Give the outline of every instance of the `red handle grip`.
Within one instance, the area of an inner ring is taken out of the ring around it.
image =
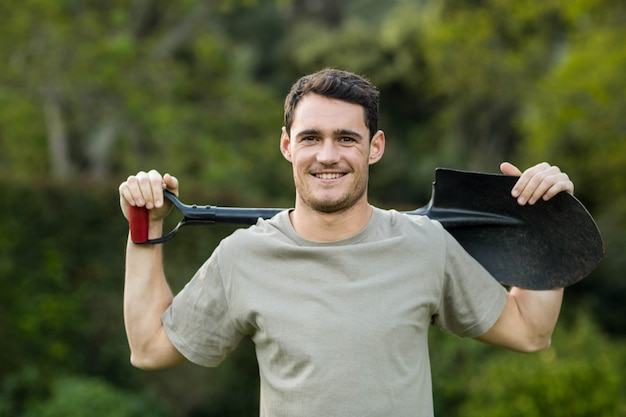
[[[149,218],[148,214],[148,210],[144,207],[129,206],[129,224],[131,239],[134,243],[144,243],[148,241]]]

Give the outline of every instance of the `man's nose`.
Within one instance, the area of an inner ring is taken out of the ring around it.
[[[339,153],[337,149],[338,145],[335,140],[329,139],[324,139],[321,144],[321,147],[317,155],[318,162],[325,164],[331,164],[335,163],[339,161]]]

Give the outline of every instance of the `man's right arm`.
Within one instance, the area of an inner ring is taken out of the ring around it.
[[[156,369],[173,366],[186,360],[171,343],[162,325],[161,316],[173,301],[173,295],[167,283],[163,267],[163,257],[161,245],[138,245],[133,243],[129,237],[127,244],[124,295],[124,321],[131,354],[131,364],[142,369]],[[129,206],[147,207],[150,213],[149,238],[161,237],[164,218],[171,208],[163,201],[163,186],[176,194],[178,190],[178,182],[175,177],[166,175],[162,177],[155,170],[148,173],[142,172],[130,177],[119,186],[121,210],[128,219]]]

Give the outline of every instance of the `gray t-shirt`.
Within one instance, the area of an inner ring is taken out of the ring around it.
[[[424,217],[411,216],[375,208],[371,220],[361,232],[351,238],[331,243],[316,243],[301,238],[292,227],[286,211],[267,221],[260,220],[255,226],[237,231],[223,241],[184,289],[178,294],[162,318],[166,331],[175,347],[192,362],[206,366],[217,366],[246,334],[255,342],[261,380],[260,414],[264,417],[375,416],[416,417],[433,415],[431,380],[427,338],[429,325],[433,324],[449,332],[466,337],[480,336],[495,323],[505,305],[505,289],[482,268],[439,224]]]

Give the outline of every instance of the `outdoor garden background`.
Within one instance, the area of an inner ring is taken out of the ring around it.
[[[575,181],[576,195],[594,215],[605,239],[606,257],[590,277],[566,290],[562,315],[551,348],[534,356],[518,354],[432,331],[431,355],[437,417],[626,416],[626,2],[619,0],[211,0],[86,0],[0,0],[0,416],[258,416],[258,374],[252,343],[247,339],[218,369],[207,369],[188,364],[164,371],[143,372],[130,366],[122,315],[123,261],[128,227],[119,210],[117,187],[129,174],[153,168],[176,175],[181,180],[183,201],[219,205],[288,207],[294,203],[291,170],[278,151],[284,95],[299,76],[328,66],[345,69],[368,76],[381,90],[381,127],[387,134],[387,154],[371,171],[370,194],[373,203],[386,208],[413,209],[427,203],[436,166],[495,172],[503,159],[524,167],[546,160],[561,167]],[[167,271],[173,290],[178,291],[230,228],[187,228],[165,246]]]

